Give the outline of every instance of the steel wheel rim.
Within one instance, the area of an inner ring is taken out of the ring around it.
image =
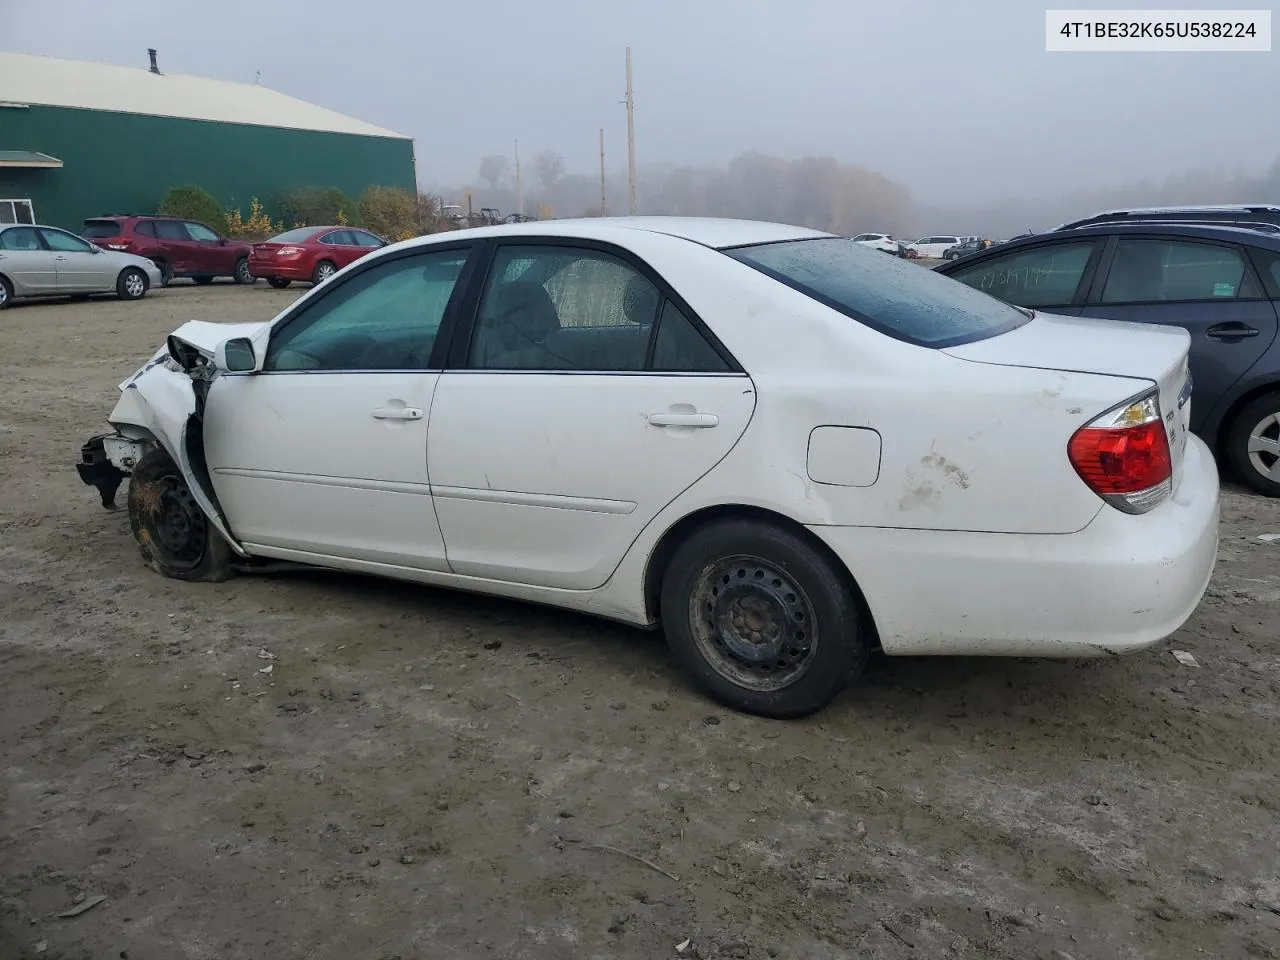
[[[1250,464],[1259,474],[1268,479],[1280,482],[1280,413],[1272,413],[1258,422],[1250,431],[1247,443],[1247,451]]]
[[[171,476],[165,476],[154,482],[157,489],[144,518],[152,544],[169,566],[186,571],[193,569],[201,562],[207,545],[208,529],[205,517],[186,484]]]
[[[812,666],[819,644],[813,606],[805,591],[777,565],[756,557],[738,556],[717,561],[702,568],[690,597],[689,615],[693,638],[699,652],[716,673],[740,687],[757,692],[776,692],[796,682]]]
[[[142,277],[136,273],[131,273],[126,277],[125,284],[126,292],[132,297],[141,297],[145,291],[145,284]]]

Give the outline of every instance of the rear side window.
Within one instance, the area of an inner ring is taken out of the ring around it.
[[[991,257],[976,264],[949,272],[948,276],[969,286],[1007,302],[1030,308],[1044,308],[1071,305],[1096,242],[1090,241],[1054,244],[1011,252],[1002,256]]]
[[[190,238],[183,223],[178,221],[171,221],[162,220],[151,222],[154,227],[159,238],[176,241],[188,241]]]
[[[101,221],[86,221],[82,236],[89,239],[114,237],[120,235],[121,229],[118,222],[105,220]]]
[[[1247,271],[1243,255],[1234,248],[1213,244],[1166,240],[1121,238],[1117,243],[1114,257],[1101,298],[1101,303],[1114,304],[1133,302],[1194,301],[1257,297],[1258,293]]]
[[[989,338],[1023,325],[1030,319],[1026,313],[967,286],[907,261],[833,237],[765,244],[730,249],[723,252],[782,283],[889,336],[918,345],[939,348]]]
[[[1254,262],[1266,290],[1266,295],[1272,299],[1280,299],[1280,252],[1274,250],[1255,247],[1250,248]]]

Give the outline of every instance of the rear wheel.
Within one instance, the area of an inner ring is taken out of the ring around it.
[[[124,300],[134,300],[141,299],[147,291],[148,285],[146,276],[142,271],[136,268],[127,268],[119,274],[116,286],[117,297]]]
[[[157,449],[143,456],[131,474],[128,495],[128,510],[132,532],[147,565],[165,577],[195,581],[220,581],[231,577],[231,547],[209,523],[177,466],[167,452]]]
[[[159,270],[161,275],[160,282],[161,286],[167,287],[172,280],[174,275],[171,267],[167,261],[163,260],[155,260],[153,261]]]
[[[250,271],[247,258],[243,257],[236,261],[234,269],[233,278],[236,283],[241,284],[251,285],[255,283],[255,279]]]
[[[1280,392],[1266,394],[1250,402],[1234,418],[1225,436],[1225,454],[1239,480],[1255,490],[1270,497],[1280,497]]]
[[[14,296],[13,288],[9,280],[5,276],[0,276],[0,309],[5,309],[12,303]]]
[[[290,279],[281,277],[271,277],[268,281],[271,286],[277,289],[282,289],[286,288],[290,285],[291,281]]]
[[[800,717],[822,710],[863,669],[869,649],[868,635],[849,577],[803,537],[782,527],[749,520],[722,520],[697,530],[677,548],[663,576],[660,601],[662,625],[671,651],[698,686],[718,702],[746,712],[776,718]]]
[[[191,277],[196,284],[203,285],[207,285],[213,282],[214,277],[210,275],[199,275]]]
[[[322,283],[332,277],[336,271],[336,267],[332,262],[325,260],[321,260],[316,266],[313,273],[313,283],[318,284]]]

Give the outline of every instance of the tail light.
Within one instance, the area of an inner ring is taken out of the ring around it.
[[[130,244],[128,240],[115,240],[104,243],[106,247],[113,250],[126,251],[130,248]]]
[[[299,247],[288,246],[279,248],[276,252],[277,257],[288,257],[299,256],[305,252],[303,248]]]
[[[1068,456],[1074,468],[1088,486],[1104,500],[1125,513],[1140,514],[1150,511],[1167,499],[1172,490],[1172,457],[1156,390],[1112,409],[1077,431],[1068,442]]]

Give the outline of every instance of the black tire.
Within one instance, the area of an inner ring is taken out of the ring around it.
[[[240,257],[235,264],[233,274],[233,279],[235,283],[243,285],[252,285],[256,282],[256,278],[252,275],[249,269],[247,257]]]
[[[864,668],[870,646],[869,633],[850,577],[803,537],[782,527],[746,519],[719,520],[695,531],[676,550],[663,574],[660,598],[661,622],[672,654],[699,688],[721,704],[752,714],[781,719],[806,716],[825,708]]]
[[[169,578],[192,581],[222,581],[232,576],[230,546],[209,522],[192,496],[189,487],[178,468],[167,452],[157,448],[143,456],[132,472],[128,492],[128,509],[131,528],[145,563],[154,571]]]
[[[277,289],[285,289],[290,285],[291,281],[290,279],[281,277],[272,277],[268,279],[270,286]]]
[[[141,269],[129,267],[119,273],[116,286],[116,293],[119,299],[126,300],[137,300],[145,296],[149,285],[146,275]]]
[[[167,287],[173,279],[174,276],[171,265],[165,260],[153,260],[161,274],[160,286]]]
[[[199,285],[208,285],[212,283],[214,279],[214,277],[210,275],[197,275],[192,277],[192,280]]]
[[[316,264],[313,273],[312,282],[317,285],[323,282],[333,275],[337,269],[335,264],[327,260],[322,260]]]
[[[1252,489],[1269,497],[1280,497],[1280,392],[1273,392],[1254,399],[1238,412],[1227,429],[1224,439],[1226,457],[1238,479]]]
[[[0,310],[8,308],[14,300],[14,291],[13,286],[9,280],[4,276],[0,276]]]

